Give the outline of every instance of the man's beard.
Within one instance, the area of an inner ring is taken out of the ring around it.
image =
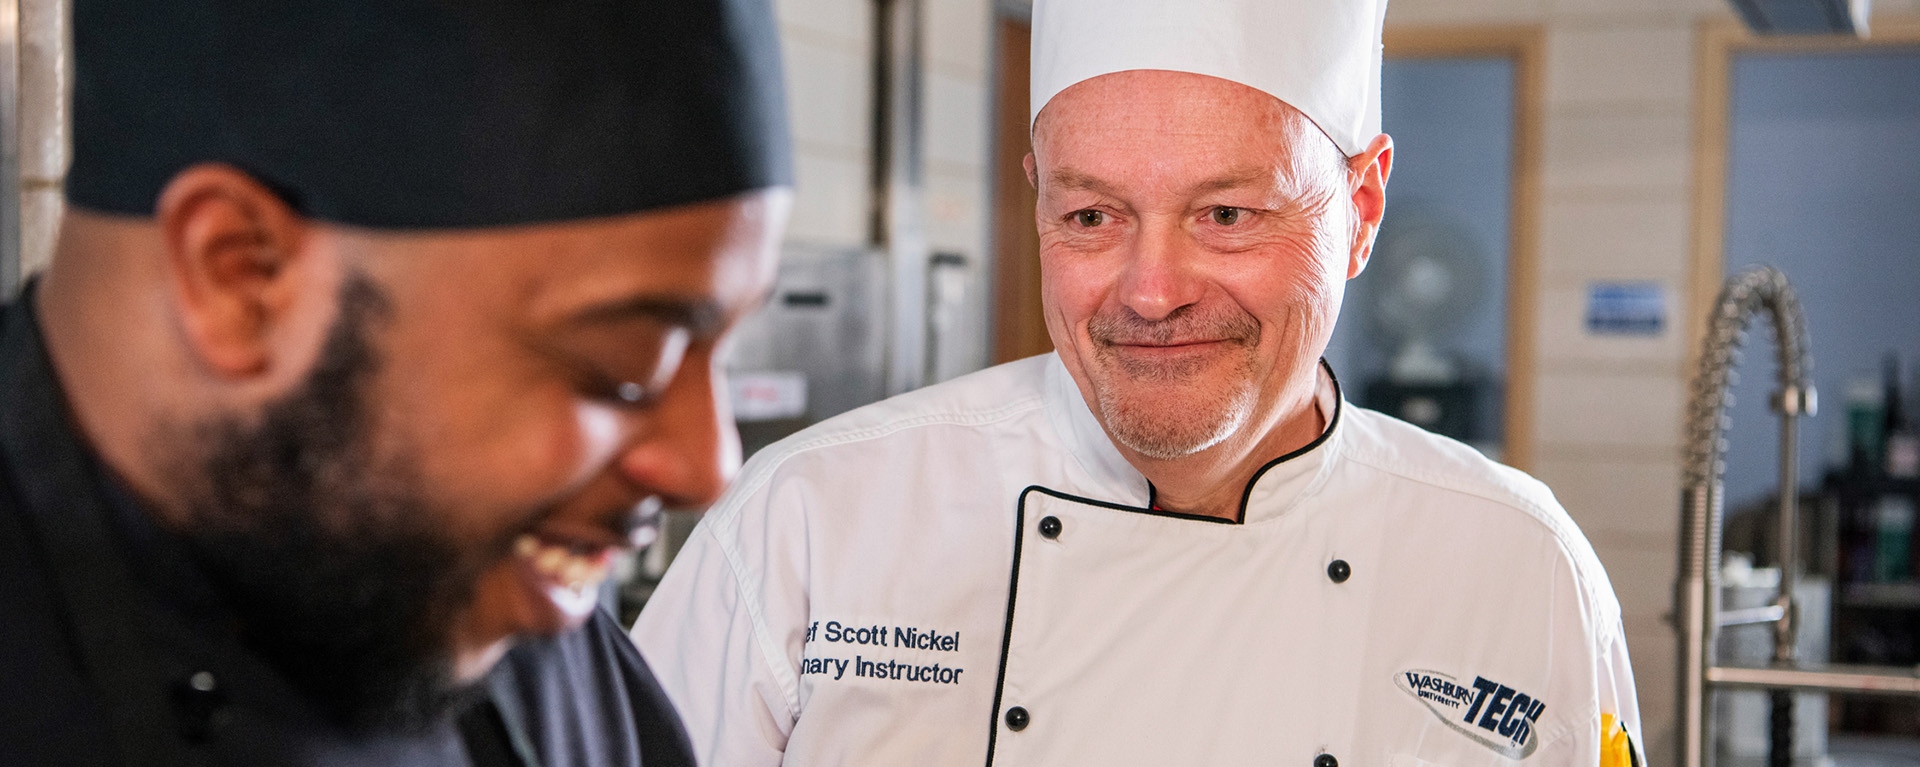
[[[1198,315],[1190,305],[1159,321],[1146,320],[1130,310],[1097,315],[1089,321],[1088,333],[1095,346],[1097,369],[1090,372],[1093,392],[1107,431],[1116,442],[1151,459],[1168,460],[1183,458],[1219,444],[1245,426],[1253,412],[1257,395],[1251,356],[1260,334],[1259,322],[1245,313]],[[1239,348],[1235,368],[1227,372],[1213,370],[1209,360],[1149,363],[1123,357],[1112,350],[1115,343],[1165,343],[1197,339],[1224,340]],[[1149,384],[1167,389],[1147,390]]]
[[[455,542],[435,530],[441,519],[421,493],[416,463],[408,458],[378,459],[368,389],[382,362],[368,335],[390,311],[385,295],[363,275],[350,275],[340,290],[338,315],[312,372],[301,385],[248,422],[231,416],[209,419],[188,431],[204,451],[181,475],[190,487],[182,536],[238,614],[243,641],[303,692],[335,723],[353,729],[375,727],[414,731],[431,726],[474,692],[452,680],[451,625],[455,612],[469,603],[478,576]]]

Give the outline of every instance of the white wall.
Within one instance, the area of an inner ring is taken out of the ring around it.
[[[926,33],[922,125],[927,235],[932,252],[956,253],[968,259],[968,294],[957,326],[978,329],[952,338],[941,350],[935,378],[947,378],[985,365],[988,353],[988,233],[992,43],[991,0],[923,0]],[[859,246],[867,241],[872,127],[873,0],[776,0],[785,57],[789,104],[796,147],[796,196],[788,242],[820,246]]]
[[[37,273],[50,261],[59,220],[65,208],[61,184],[70,159],[70,116],[72,65],[70,50],[70,12],[68,0],[19,0],[20,69],[19,74],[20,153],[21,275]]]

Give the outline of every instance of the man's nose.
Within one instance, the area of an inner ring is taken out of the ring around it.
[[[740,465],[740,444],[726,396],[725,379],[710,360],[688,360],[644,422],[643,429],[617,459],[618,471],[643,494],[660,497],[670,508],[701,508],[716,501]]]
[[[1175,222],[1150,219],[1143,222],[1130,242],[1117,290],[1120,302],[1146,320],[1158,321],[1166,318],[1182,307],[1198,302],[1205,287],[1198,273],[1200,252],[1186,232]]]

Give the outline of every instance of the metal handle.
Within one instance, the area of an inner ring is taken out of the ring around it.
[[[1797,664],[1789,666],[1720,666],[1706,669],[1705,679],[1715,687],[1903,696],[1920,694],[1920,668],[1912,668],[1834,664]]]
[[[1773,764],[1791,758],[1791,691],[1820,691],[1859,694],[1920,695],[1920,670],[1882,667],[1801,665],[1793,658],[1798,617],[1793,599],[1797,570],[1797,418],[1813,415],[1817,408],[1801,310],[1783,274],[1768,266],[1743,271],[1727,281],[1713,310],[1689,409],[1682,517],[1679,578],[1675,593],[1680,645],[1679,766],[1706,767],[1713,762],[1709,692],[1714,688],[1753,688],[1773,691]],[[1718,572],[1721,552],[1728,385],[1739,346],[1752,316],[1764,313],[1771,319],[1778,358],[1779,383],[1771,405],[1781,421],[1776,538],[1782,574],[1774,605],[1722,613],[1719,609]],[[1760,668],[1715,664],[1714,644],[1720,626],[1774,622],[1774,663]]]
[[[1744,335],[1753,316],[1764,312],[1771,321],[1777,356],[1778,387],[1774,408],[1782,420],[1777,539],[1781,569],[1780,589],[1773,614],[1776,665],[1793,662],[1795,619],[1792,599],[1796,575],[1797,479],[1795,419],[1810,412],[1817,399],[1813,394],[1803,315],[1785,275],[1769,266],[1743,270],[1727,281],[1713,309],[1689,409],[1676,615],[1680,616],[1679,765],[1705,767],[1713,763],[1709,687],[1715,675],[1714,643],[1721,624],[1718,579],[1721,551],[1728,394],[1733,367]]]

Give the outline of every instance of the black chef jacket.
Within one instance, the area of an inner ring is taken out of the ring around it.
[[[609,615],[596,614],[581,631],[516,646],[489,676],[485,701],[423,733],[348,732],[332,725],[274,670],[238,643],[230,614],[178,541],[152,522],[77,436],[36,323],[30,286],[23,300],[0,309],[0,766],[197,765],[376,765],[557,767],[615,765],[677,766],[694,764],[686,734],[646,664]]]

